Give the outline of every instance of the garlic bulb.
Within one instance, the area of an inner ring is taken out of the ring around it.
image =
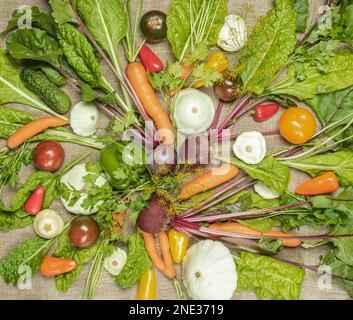
[[[277,191],[269,187],[261,181],[258,181],[254,186],[254,188],[255,192],[261,196],[262,198],[270,200],[278,198],[280,196]]]
[[[237,285],[237,277],[236,266],[229,250],[225,245],[218,241],[204,240],[205,241],[200,241],[188,249],[183,261],[183,273],[182,275],[183,283],[190,297],[195,300],[230,300],[235,292]]]
[[[175,102],[174,111],[174,119],[176,126],[182,134],[189,135],[201,133],[207,130],[211,125],[213,121],[215,114],[215,107],[211,97],[204,93],[196,89],[190,88],[181,91],[177,97]]]
[[[70,124],[74,132],[78,135],[86,137],[91,136],[96,132],[98,126],[99,118],[100,114],[98,108],[94,104],[81,101],[74,106],[71,112]]]
[[[219,47],[226,51],[230,52],[234,52],[240,50],[245,44],[247,37],[247,30],[245,22],[242,18],[237,15],[230,15],[225,18],[225,23],[220,32],[217,43]]]
[[[233,146],[233,150],[236,156],[241,160],[248,164],[257,164],[261,162],[265,158],[266,154],[266,141],[264,137],[260,132],[256,131],[250,132],[245,132],[239,135],[235,142]]]

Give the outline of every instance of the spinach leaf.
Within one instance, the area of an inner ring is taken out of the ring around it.
[[[224,23],[224,19],[227,13],[228,0],[211,0],[207,1],[199,0],[173,0],[167,15],[168,40],[171,45],[174,56],[179,60],[183,54],[193,50],[200,44],[205,44],[209,48],[215,44],[220,31]],[[195,34],[201,35],[203,33],[204,37],[201,39],[196,39]]]
[[[295,63],[289,66],[287,78],[284,81],[273,86],[266,91],[266,94],[285,95],[293,96],[301,100],[312,99],[317,95],[330,93],[347,88],[353,85],[353,77],[351,76],[353,71],[353,53],[346,51],[341,51],[334,56],[328,59],[324,65],[314,65],[310,62],[299,63]]]
[[[296,14],[292,6],[291,0],[275,0],[276,6],[267,14],[253,30],[243,51],[240,63],[240,76],[243,82],[243,87],[245,92],[252,92],[260,95],[266,87],[271,84],[278,72],[283,68],[287,61],[289,56],[293,51],[297,41],[296,34]]]
[[[83,266],[93,260],[97,252],[100,245],[100,239],[95,244],[88,248],[78,248],[74,247],[70,239],[69,240],[68,232],[64,232],[59,239],[57,247],[53,256],[62,258],[73,259],[78,263],[78,266],[72,271],[68,273],[56,276],[55,280],[55,284],[58,291],[63,292],[67,292],[75,281],[83,269]]]
[[[0,98],[0,104],[13,103],[25,104],[44,111],[55,116],[63,118],[63,117],[52,110],[52,109],[47,106],[22,84],[20,77],[20,72],[16,65],[9,58],[1,48],[0,50],[0,89],[1,93]]]
[[[328,171],[333,171],[338,177],[341,185],[346,186],[353,184],[353,152],[348,150],[343,150],[339,151],[333,152],[313,156],[302,159],[286,161],[283,162],[290,167],[306,172],[312,176],[316,176]]]
[[[274,189],[280,194],[282,194],[286,191],[289,184],[290,176],[290,171],[287,165],[278,161],[274,157],[267,156],[262,162],[256,165],[251,165],[247,164],[240,160],[236,158],[231,158],[230,162],[245,171],[248,175],[254,179],[259,180],[263,182],[268,186]]]
[[[69,0],[49,0],[49,3],[52,9],[52,15],[56,23],[60,25],[69,22],[76,23],[77,21],[76,17],[70,5]],[[74,3],[77,1],[73,1]]]
[[[118,44],[125,36],[127,32],[128,23],[123,4],[121,0],[77,0],[77,9],[81,17],[92,35],[100,46],[102,48],[107,52],[115,67],[118,71],[120,68],[120,62],[118,48]],[[92,14],[93,11],[96,14]]]
[[[329,240],[335,245],[336,249],[336,257],[344,263],[353,267],[353,237],[347,237],[343,238],[333,238]],[[336,235],[343,234],[353,234],[353,224],[352,220],[345,226],[337,225],[331,232],[330,234]]]
[[[303,269],[290,265],[284,263],[269,257],[251,253],[249,252],[241,252],[241,256],[240,259],[235,259],[238,275],[238,282],[237,291],[241,292],[242,291],[253,290],[257,294],[259,298],[268,300],[273,299],[295,300],[299,299],[301,287],[301,285],[304,279],[305,272]]]
[[[123,269],[119,275],[115,278],[117,284],[123,288],[127,288],[132,286],[138,282],[143,274],[150,268],[152,264],[148,254],[145,247],[143,239],[140,233],[138,232],[128,238],[128,256],[127,261]]]
[[[58,27],[57,36],[63,51],[71,67],[76,71],[80,78],[87,82],[91,86],[95,88],[104,88],[109,91],[103,78],[99,63],[97,59],[93,48],[85,36],[78,31],[74,26],[66,23]]]
[[[30,29],[22,29],[15,32],[10,35],[7,40],[7,48],[10,54],[13,58],[21,60],[21,59],[30,60],[41,61],[46,62],[56,67],[60,67],[60,61],[62,54],[60,47],[56,39],[51,36],[46,32],[42,30],[35,28]]]
[[[346,116],[353,111],[353,87],[351,87],[346,89],[334,92],[330,94],[324,94],[318,95],[311,99],[305,101],[306,104],[312,108],[322,124],[324,126],[331,122],[336,121]],[[347,118],[347,122],[342,122],[343,127],[349,121]]]
[[[54,35],[56,26],[55,22],[52,16],[46,12],[40,11],[39,7],[33,6],[30,10],[31,17],[33,26],[36,26],[50,33]],[[9,33],[17,29],[20,21],[26,17],[26,14],[30,13],[23,10],[16,9],[12,14],[12,16],[8,23],[7,27],[4,31],[0,33],[0,37],[4,37]]]
[[[297,14],[297,27],[296,31],[299,32],[305,32],[307,28],[307,26],[309,15],[309,11],[310,9],[308,0],[292,0],[293,4],[293,7]]]
[[[33,238],[23,242],[18,246],[6,257],[0,262],[0,274],[6,284],[11,283],[15,285],[18,281],[20,276],[19,271],[20,266],[27,266],[34,272],[39,268],[43,258],[49,250],[54,243],[54,239],[48,240],[38,237]]]

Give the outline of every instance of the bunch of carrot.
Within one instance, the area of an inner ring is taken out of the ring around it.
[[[160,270],[167,278],[174,279],[176,276],[176,272],[169,246],[169,241],[167,233],[164,231],[158,232],[157,236],[161,251],[162,257],[159,255],[157,247],[156,241],[153,234],[144,232],[141,231],[145,242],[146,249],[153,263],[159,271]]]

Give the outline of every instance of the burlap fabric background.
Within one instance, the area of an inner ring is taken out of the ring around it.
[[[38,273],[32,278],[32,290],[20,290],[16,287],[5,285],[0,278],[0,299],[81,299],[85,280],[88,270],[87,265],[86,267],[68,293],[62,294],[56,291],[53,279],[44,278]],[[348,299],[349,295],[333,281],[330,289],[320,289],[318,284],[319,276],[307,271],[301,294],[301,299]],[[104,271],[96,295],[95,299],[135,299],[137,287],[122,290],[114,283],[114,278]],[[258,17],[265,14],[272,4],[272,0],[230,0],[229,13],[239,12],[245,4],[250,4],[252,8],[247,14],[247,23],[252,26]],[[35,235],[31,226],[22,230],[16,230],[0,235],[0,260],[4,257],[20,242]],[[0,0],[0,30],[4,28],[13,10],[22,5],[36,5],[43,9],[48,9],[47,0],[14,0],[10,1]],[[308,251],[304,249],[287,250],[281,254],[287,258],[314,265],[318,263],[320,254],[324,253],[327,248],[321,248]],[[172,282],[168,281],[163,275],[157,272],[158,282],[158,299],[176,299],[175,291]],[[251,129],[268,130],[276,127],[277,118],[262,124],[256,123],[249,117],[243,119],[237,126],[238,132]],[[167,12],[171,0],[145,0],[144,11],[159,9]],[[85,148],[63,142],[66,153],[66,162],[70,161],[86,150]],[[172,58],[167,42],[152,46],[153,48],[164,61]],[[235,293],[234,299],[256,299],[256,295],[251,292]],[[267,138],[270,149],[277,147],[284,142],[278,137]],[[312,0],[311,5],[311,16],[314,17],[317,13],[322,0]],[[2,191],[1,197],[5,202],[12,198],[13,190],[6,189]],[[68,215],[58,201],[53,204],[52,208],[66,217]],[[292,185],[297,183],[306,176],[293,171],[292,178]],[[20,172],[23,181],[33,169],[32,165]],[[70,92],[74,103],[80,99],[68,86],[66,90]],[[114,77],[106,70],[105,74],[111,83],[115,83]],[[41,115],[37,110],[23,106],[15,106],[19,108],[25,108],[36,114]],[[98,159],[98,151],[89,159],[93,161]],[[101,127],[105,126],[107,119],[102,118]]]

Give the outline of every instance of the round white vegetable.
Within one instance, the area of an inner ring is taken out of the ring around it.
[[[47,239],[51,239],[55,237],[63,231],[64,226],[64,222],[61,216],[56,212],[52,210],[48,209],[44,210],[43,210],[36,215],[33,223],[35,231],[40,237]]]
[[[61,183],[65,184],[70,190],[81,191],[81,195],[74,205],[70,205],[70,201],[73,197],[71,195],[67,200],[62,197],[61,196],[61,200],[65,208],[70,212],[74,214],[85,215],[90,215],[98,212],[98,208],[103,202],[98,202],[91,208],[89,210],[82,207],[83,202],[87,198],[87,194],[84,189],[85,185],[83,178],[91,173],[88,172],[86,168],[86,164],[81,164],[76,166],[67,173],[61,178]],[[101,175],[96,179],[95,184],[99,187],[103,186],[107,181],[104,176]]]
[[[278,198],[280,196],[277,192],[277,191],[269,187],[261,181],[258,181],[254,186],[254,188],[255,192],[265,199],[269,199],[269,200]]]
[[[227,247],[222,244],[221,242],[209,240],[205,240],[199,242],[188,249],[183,261],[183,272],[182,277],[184,285],[190,297],[195,300],[230,300],[232,297],[237,286],[237,276],[236,267],[231,254]]]
[[[257,164],[261,162],[265,158],[266,154],[266,141],[264,137],[260,132],[256,131],[252,131],[250,132],[245,132],[239,135],[235,142],[233,146],[233,150],[236,156],[241,160],[248,164]]]
[[[220,32],[217,43],[219,47],[226,51],[230,52],[234,52],[240,50],[245,44],[247,37],[247,30],[245,22],[242,18],[237,15],[230,15],[225,18],[225,23]]]
[[[112,254],[112,255],[104,259],[104,266],[107,271],[111,274],[115,276],[119,275],[126,263],[127,259],[127,255],[125,251],[119,248],[116,248]]]
[[[198,90],[191,88],[180,91],[178,95],[175,102],[174,111],[174,120],[178,129],[185,135],[189,135],[201,133],[207,130],[211,125],[213,121],[215,114],[215,107],[211,97],[204,93]]]
[[[98,108],[94,104],[86,102],[81,101],[72,108],[70,120],[70,124],[74,132],[78,135],[86,137],[94,135],[97,129],[100,115]]]

